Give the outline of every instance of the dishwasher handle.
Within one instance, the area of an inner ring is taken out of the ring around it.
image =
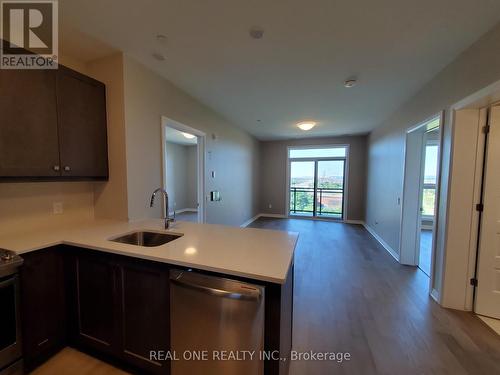
[[[260,300],[262,293],[259,287],[255,287],[244,283],[239,283],[235,281],[226,279],[218,278],[196,274],[186,273],[182,271],[178,272],[171,274],[170,281],[177,286],[194,290],[214,296],[225,298],[240,300]]]

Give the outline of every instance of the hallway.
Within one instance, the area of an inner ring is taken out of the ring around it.
[[[352,360],[341,363],[326,361],[312,361],[292,362],[291,375],[363,374],[489,374],[500,373],[500,337],[495,334],[478,318],[470,313],[443,309],[428,296],[428,278],[420,269],[399,265],[371,236],[362,226],[314,220],[260,218],[251,227],[288,230],[300,232],[295,258],[295,280],[293,349],[299,352],[306,351],[349,352]]]

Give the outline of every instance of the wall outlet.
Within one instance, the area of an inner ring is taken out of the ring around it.
[[[53,214],[63,214],[63,202],[54,202],[53,205]]]

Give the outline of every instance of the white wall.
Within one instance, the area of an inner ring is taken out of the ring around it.
[[[93,61],[87,64],[88,74],[106,84],[107,135],[108,147],[109,179],[106,183],[95,185],[94,194],[95,217],[100,218],[128,220],[127,201],[127,180],[125,140],[125,125],[123,67],[123,57],[121,53],[117,53],[110,56]]]
[[[161,151],[161,115],[201,131],[207,133],[206,152],[206,191],[220,190],[222,198],[222,202],[207,202],[206,209],[207,222],[234,225],[239,225],[255,215],[258,207],[258,142],[252,137],[176,87],[170,82],[145,67],[128,56],[124,56],[125,118],[127,162],[128,210],[129,219],[134,220],[160,216],[160,207],[149,208],[149,199],[152,191],[156,188],[162,186]],[[215,170],[215,178],[210,177],[211,170]]]
[[[166,168],[167,172],[166,185],[167,191],[169,195],[170,211],[176,210],[180,210],[188,208],[196,208],[196,189],[197,183],[196,177],[197,173],[196,162],[196,158],[191,157],[192,154],[196,155],[196,146],[190,146],[182,145],[170,142],[166,142]],[[194,182],[194,190],[192,185]]]
[[[366,160],[367,156],[367,135],[359,136],[330,137],[322,138],[309,138],[261,142],[261,176],[260,211],[262,213],[283,215],[287,214],[286,190],[288,185],[286,179],[288,146],[323,145],[349,145],[349,150],[347,194],[347,204],[345,216],[346,220],[363,220],[365,215]]]
[[[460,100],[500,79],[500,24],[483,36],[447,67],[373,132],[370,137],[368,171],[367,204],[366,221],[386,243],[399,253],[400,218],[400,206],[398,200],[402,194],[405,134],[406,129],[445,109],[447,113],[445,117],[442,170],[441,193],[447,192],[451,144],[451,129],[449,121],[449,107]],[[446,215],[447,201],[440,201],[439,223],[443,224]],[[444,248],[445,234],[438,226],[438,235],[437,244],[438,248]],[[441,290],[440,277],[437,277],[435,288]],[[436,266],[440,267],[439,262],[443,260],[442,254],[438,254]]]

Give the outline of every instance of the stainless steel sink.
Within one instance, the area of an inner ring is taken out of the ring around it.
[[[138,246],[151,247],[159,246],[164,244],[175,240],[183,236],[183,234],[162,233],[156,232],[141,231],[137,231],[114,238],[109,240],[110,241],[134,245]]]

